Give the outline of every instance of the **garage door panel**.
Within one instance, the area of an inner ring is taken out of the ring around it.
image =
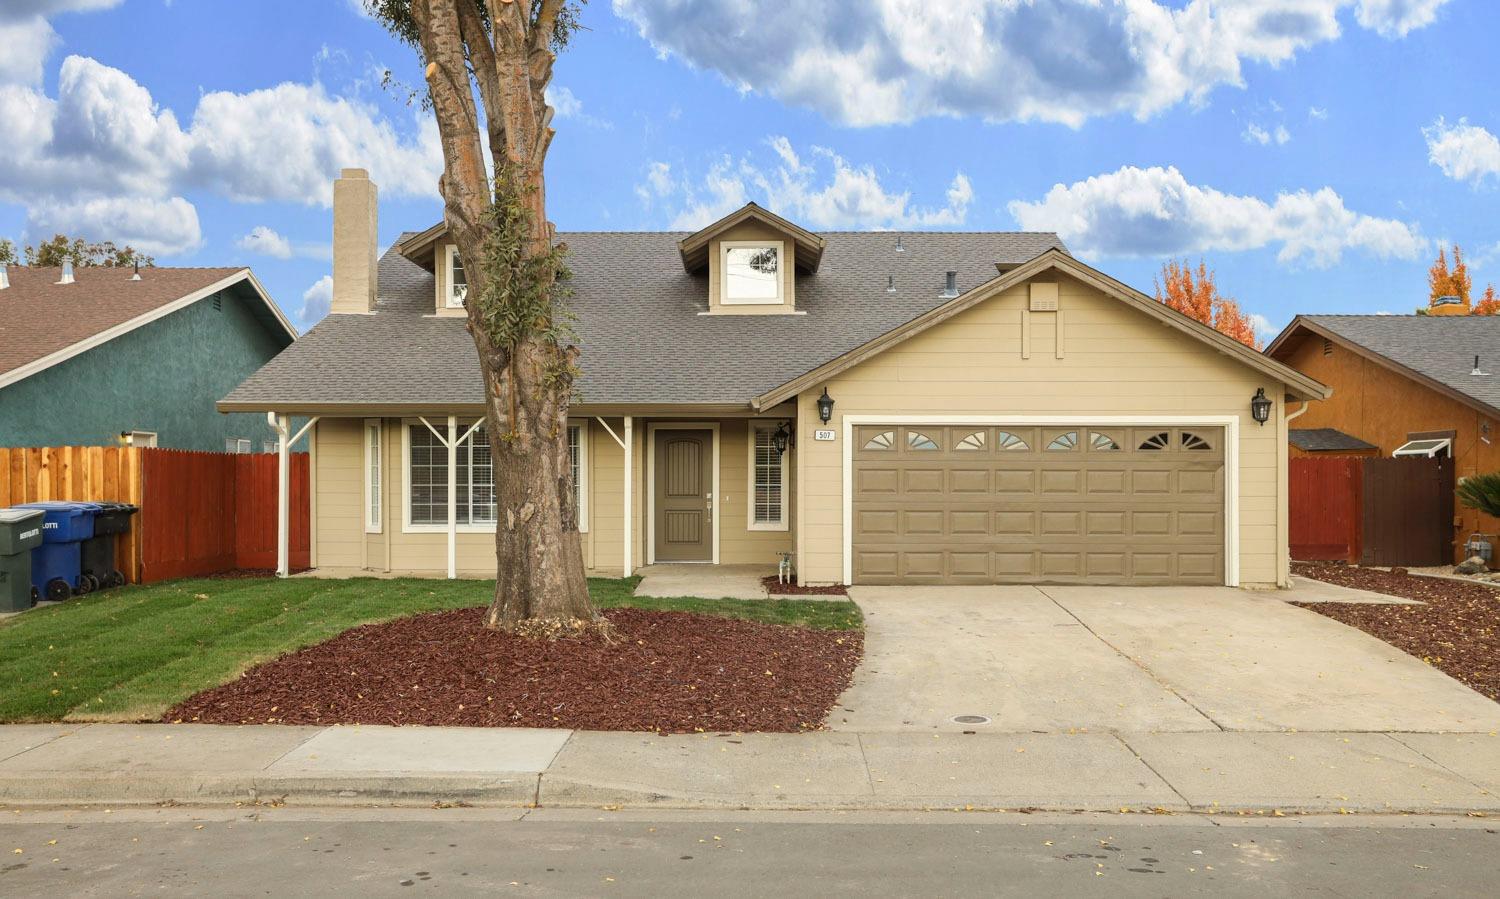
[[[1213,429],[1087,427],[1029,428],[972,426],[908,427],[897,425],[856,428],[853,510],[854,575],[857,583],[1223,583],[1223,432]]]

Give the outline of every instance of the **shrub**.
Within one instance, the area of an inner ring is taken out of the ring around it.
[[[1493,517],[1500,517],[1500,472],[1493,472],[1472,476],[1462,479],[1456,489],[1456,495],[1463,505]]]

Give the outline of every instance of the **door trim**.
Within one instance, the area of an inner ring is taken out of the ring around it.
[[[720,425],[718,421],[704,422],[689,422],[651,423],[647,424],[646,459],[646,565],[655,564],[655,455],[656,435],[659,430],[707,430],[711,432],[712,458],[712,557],[708,564],[720,564],[720,526],[722,499],[720,493]],[[672,564],[705,564],[688,562]]]
[[[852,584],[853,464],[853,435],[855,425],[887,424],[892,425],[1030,425],[1034,426],[1113,425],[1144,426],[1150,425],[1219,427],[1224,428],[1225,498],[1224,584],[1231,587],[1240,586],[1239,461],[1239,416],[1072,415],[1058,416],[1015,415],[932,415],[847,414],[842,416],[842,554],[843,583]]]

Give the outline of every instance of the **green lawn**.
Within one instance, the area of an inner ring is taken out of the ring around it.
[[[35,610],[0,622],[0,722],[150,719],[192,694],[230,680],[251,666],[330,638],[350,628],[419,612],[487,605],[491,588],[483,581],[366,578],[342,580],[257,578],[186,580],[115,590]],[[590,579],[590,589],[597,606],[679,610],[815,628],[852,629],[862,626],[858,609],[852,602],[634,598],[631,594],[638,579]]]

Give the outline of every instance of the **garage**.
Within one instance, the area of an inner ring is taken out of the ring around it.
[[[1145,423],[1128,425],[860,424],[852,428],[850,517],[853,583],[874,585],[1046,583],[1148,585],[1225,584],[1225,428]]]

